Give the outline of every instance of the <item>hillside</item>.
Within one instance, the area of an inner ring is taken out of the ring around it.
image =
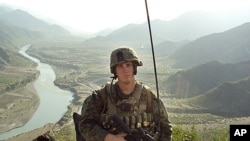
[[[45,36],[41,33],[36,31],[33,31],[16,26],[5,23],[0,19],[0,47],[5,48],[12,49],[16,49],[16,45],[17,46],[21,44],[33,41],[40,38],[42,38]]]
[[[198,64],[204,63],[209,61],[216,60],[225,63],[234,63],[243,61],[250,60],[250,23],[246,23],[242,25],[226,31],[224,32],[211,34],[200,38],[187,44],[183,46],[173,54],[169,58],[175,61],[175,63],[173,67],[180,68],[189,68],[194,66]]]
[[[5,51],[4,49],[0,48],[0,69],[4,67],[3,66],[9,63],[10,63],[10,59],[8,55]]]
[[[216,61],[212,61],[212,62],[205,63],[192,68],[187,70],[181,71],[171,76],[166,80],[163,83],[165,84],[166,88],[167,91],[172,94],[173,97],[180,98],[186,98],[196,96],[200,94],[202,94],[226,81],[236,81],[250,76],[250,61],[243,62],[232,64],[223,64]]]
[[[187,40],[183,41],[176,42],[165,40],[165,41],[160,43],[156,45],[155,46],[155,53],[157,57],[162,57],[166,58],[168,57],[175,52],[184,45],[189,43],[190,41]]]
[[[191,103],[204,109],[213,114],[228,117],[235,117],[250,116],[250,110],[249,106],[246,106],[249,104],[250,94],[250,77],[247,78],[232,82],[225,82],[214,88],[204,93],[204,95],[201,95],[194,98],[189,101]]]
[[[0,47],[0,90],[0,94],[4,93],[5,92],[13,90],[18,87],[20,83],[19,82],[24,80],[21,85],[25,85],[30,82],[34,80],[37,74],[33,73],[33,71],[36,72],[35,69],[36,65],[35,63],[16,52],[15,51],[7,50],[4,49]]]
[[[18,9],[12,9],[4,7],[0,7],[0,21],[2,21],[9,25],[11,25],[19,27],[33,31],[35,31],[48,34],[57,35],[66,35],[70,33],[58,25],[51,25],[41,20],[22,10]]]

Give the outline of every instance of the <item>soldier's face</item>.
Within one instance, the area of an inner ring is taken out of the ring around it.
[[[133,63],[131,62],[126,62],[116,65],[115,71],[117,76],[118,76],[118,80],[124,83],[131,83],[129,82],[134,81],[134,72]]]

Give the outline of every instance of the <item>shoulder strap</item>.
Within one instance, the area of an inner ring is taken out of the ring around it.
[[[109,82],[107,83],[100,88],[100,89],[95,92],[98,93],[101,98],[102,100],[103,98],[103,107],[101,112],[102,114],[105,113],[107,108],[110,97],[111,89],[111,83]]]
[[[153,110],[153,94],[151,90],[148,86],[144,86],[144,88],[147,94],[147,107],[146,112],[152,112]]]
[[[105,94],[107,97],[107,103],[105,105],[106,107],[105,108],[106,110],[108,106],[108,110],[106,114],[108,114],[112,115],[116,113],[116,107],[114,103],[115,103],[115,97],[116,97],[115,95],[114,84],[113,84],[109,82],[105,85]]]
[[[152,112],[153,110],[153,105],[152,107],[153,102],[152,98],[153,94],[151,90],[148,86],[146,86],[141,83],[140,82],[141,88],[140,103],[139,107],[139,111],[142,112]]]
[[[142,91],[143,85],[141,83],[137,83],[136,86],[135,90],[133,94],[134,97],[138,103],[140,102]]]

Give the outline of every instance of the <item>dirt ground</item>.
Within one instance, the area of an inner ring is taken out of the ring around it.
[[[35,111],[36,111],[39,104],[39,98],[33,86],[33,83],[28,83],[25,87],[16,89],[16,90],[2,94],[0,96],[0,132],[5,132],[14,128],[22,126],[30,119]]]

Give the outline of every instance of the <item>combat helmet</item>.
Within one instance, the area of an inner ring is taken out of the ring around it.
[[[130,48],[132,47],[123,46],[123,47],[118,48],[113,51],[112,52],[110,58],[110,69],[111,73],[115,74],[114,73],[114,67],[118,64],[129,61],[131,61],[137,66],[141,66],[143,65],[141,61],[134,50],[134,49]],[[136,70],[135,71],[136,73]]]

